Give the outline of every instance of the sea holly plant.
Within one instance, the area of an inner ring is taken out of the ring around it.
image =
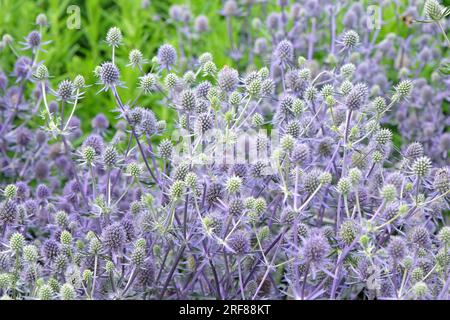
[[[418,22],[425,23],[434,23],[438,26],[442,33],[446,41],[448,47],[450,47],[450,41],[445,30],[443,26],[443,22],[450,14],[450,6],[446,7],[440,4],[438,0],[426,0],[424,4],[424,13],[427,19],[423,20],[417,20]]]
[[[126,47],[127,34],[115,25],[106,32],[107,56],[93,71],[97,81],[90,83],[82,76],[64,76],[59,83],[52,82],[52,62],[37,59],[38,37],[35,31],[11,70],[0,72],[0,154],[0,296],[4,299],[244,299],[450,299],[450,229],[448,221],[450,186],[448,118],[441,109],[448,96],[449,78],[435,73],[429,78],[422,76],[423,62],[439,60],[441,47],[430,53],[424,43],[435,41],[434,37],[404,39],[392,33],[379,40],[377,31],[365,28],[363,7],[341,3],[347,10],[343,29],[337,28],[335,3],[324,8],[312,0],[306,13],[298,4],[279,1],[277,11],[267,13],[268,7],[259,8],[266,24],[251,21],[262,30],[243,41],[232,30],[238,21],[258,8],[228,0],[223,10],[229,30],[233,64],[222,65],[211,51],[189,56],[190,11],[185,6],[172,8],[169,16],[182,34],[178,44],[162,43],[153,57],[145,57],[143,48]],[[110,104],[89,120],[91,131],[82,132],[81,106],[89,103],[83,94],[89,91],[112,98]],[[386,59],[400,69],[393,77],[387,74]],[[157,109],[165,107],[174,119],[160,119]],[[253,64],[243,71],[238,62],[251,57]],[[195,23],[195,31],[206,30],[204,18]],[[297,39],[298,30],[307,30],[307,38]],[[322,51],[327,53],[325,61],[313,59]],[[12,55],[16,52],[14,41],[7,39]],[[133,70],[135,78],[123,77],[127,69]],[[425,24],[413,26],[434,34]],[[409,54],[412,50],[420,50],[418,59]],[[133,87],[137,95],[124,95]]]

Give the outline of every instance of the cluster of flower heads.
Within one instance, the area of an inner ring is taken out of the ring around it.
[[[363,27],[364,11],[360,4],[352,4],[344,17],[342,34],[335,35],[338,6],[325,1],[307,1],[305,6],[278,0],[281,12],[267,13],[267,26],[257,25],[271,37],[246,41],[248,56],[263,55],[268,65],[242,72],[230,66],[216,66],[212,53],[203,53],[181,68],[177,51],[170,43],[160,46],[155,57],[147,61],[139,49],[130,49],[128,66],[116,65],[114,49],[123,44],[120,28],[112,27],[105,36],[113,56],[94,70],[99,83],[89,87],[81,75],[62,81],[52,90],[50,71],[37,57],[44,44],[39,31],[28,34],[22,48],[32,51],[31,56],[18,56],[12,73],[0,73],[0,188],[0,295],[5,299],[376,299],[448,299],[450,292],[450,227],[446,225],[450,194],[450,172],[448,166],[449,139],[441,106],[448,97],[449,78],[435,73],[430,80],[416,77],[427,61],[439,60],[441,49],[427,49],[427,44],[439,43],[439,32],[428,25],[413,26],[423,33],[405,40],[393,34],[378,42],[377,31]],[[92,118],[92,129],[80,146],[75,143],[83,134],[76,114],[85,90],[95,90],[113,97],[116,107],[109,110],[120,118],[112,131],[104,113]],[[149,106],[139,104],[140,100],[123,101],[120,94],[125,86],[139,86],[142,95],[158,95],[162,106],[172,109],[176,117],[176,134],[167,131],[166,122],[157,118]],[[235,1],[227,0],[222,11],[231,29],[231,19],[243,16],[256,4],[248,0],[242,8]],[[400,60],[400,70],[393,84],[388,79],[385,59]],[[121,83],[121,68],[137,68],[141,73],[135,83]],[[175,21],[187,26],[190,18],[185,7],[173,7],[170,14]],[[393,142],[394,133],[387,126],[397,124],[405,146],[398,148]],[[316,49],[331,53],[322,65],[312,62]],[[244,60],[243,51],[232,42],[233,57]],[[13,40],[5,36],[2,41],[15,53]],[[196,21],[197,29],[207,28],[207,18]],[[39,15],[37,24],[46,27],[45,16]],[[332,29],[328,44],[320,39]],[[408,54],[418,49],[421,55]]]

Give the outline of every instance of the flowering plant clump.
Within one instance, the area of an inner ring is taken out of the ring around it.
[[[307,5],[277,1],[277,12],[265,13],[266,23],[256,18],[252,23],[263,35],[237,42],[232,31],[233,21],[245,18],[256,4],[249,0],[243,5],[227,0],[222,11],[229,29],[230,54],[237,64],[248,59],[250,67],[243,71],[237,67],[216,64],[213,51],[189,57],[169,43],[161,45],[153,58],[146,59],[138,48],[129,48],[128,58],[116,56],[126,34],[114,26],[105,34],[110,56],[94,70],[97,83],[86,83],[84,75],[75,75],[54,83],[51,62],[38,59],[44,46],[42,28],[27,35],[20,51],[15,51],[12,39],[3,37],[4,50],[19,52],[13,69],[0,72],[0,295],[5,299],[367,299],[450,299],[450,228],[447,224],[450,195],[448,116],[442,110],[442,105],[449,97],[449,77],[435,70],[430,80],[418,76],[425,66],[442,58],[445,48],[439,26],[445,31],[444,10],[436,1],[427,1],[428,18],[436,22],[414,26],[424,34],[404,39],[392,33],[378,41],[379,31],[366,28],[364,10],[358,2],[350,6],[343,19],[344,31],[337,35],[336,20],[340,8],[331,1],[307,1]],[[88,89],[112,97],[115,106],[106,106],[91,120],[92,132],[83,133],[77,112]],[[184,31],[180,43],[210,29],[207,18],[199,15],[191,29],[187,7],[175,6],[170,11],[172,21]],[[159,96],[158,105],[170,109],[175,119],[158,119],[153,105],[141,104],[142,96]],[[139,74],[134,82],[125,82],[120,73],[125,68],[136,68]],[[395,59],[396,77],[388,79],[385,59]],[[122,98],[128,87],[139,87],[139,95],[130,101]],[[113,128],[105,113],[113,113],[118,119]],[[322,63],[313,60],[316,54],[328,53]],[[421,16],[417,7],[406,14]],[[407,55],[412,48],[420,53],[416,56]],[[265,63],[254,68],[257,57]],[[330,39],[320,36],[331,32]]]

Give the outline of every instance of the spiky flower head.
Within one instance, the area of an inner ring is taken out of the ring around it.
[[[235,16],[239,14],[239,10],[237,1],[233,0],[228,0],[224,2],[224,4],[222,12],[224,16],[229,16],[227,17],[234,16]]]
[[[213,58],[212,54],[208,52],[205,52],[201,54],[198,59],[199,64],[203,66],[205,63],[210,62],[214,59]]]
[[[194,29],[199,33],[207,32],[209,29],[209,22],[208,17],[207,17],[204,15],[200,15],[196,17],[194,24]]]
[[[60,237],[60,241],[62,245],[70,245],[72,243],[72,239],[73,239],[72,235],[69,231],[65,230],[64,229],[61,233]]]
[[[27,245],[23,247],[23,256],[25,260],[26,261],[30,263],[36,262],[39,256],[38,250],[37,250],[36,246],[32,245]]]
[[[440,168],[435,172],[433,184],[434,189],[438,191],[442,194],[448,193],[450,189],[450,173],[448,169],[449,168]]]
[[[244,203],[243,202],[240,198],[236,198],[236,199],[231,200],[229,204],[229,214],[233,216],[241,216],[243,213],[245,209]]]
[[[413,84],[411,80],[404,80],[395,86],[395,93],[393,99],[401,101],[401,100],[405,100],[409,98],[412,92],[413,86]]]
[[[27,35],[26,39],[27,47],[34,49],[39,47],[41,43],[41,35],[39,31],[33,30]]]
[[[120,74],[119,70],[115,64],[111,62],[105,62],[100,66],[99,73],[101,82],[105,85],[106,88],[110,87],[119,83],[119,80]]]
[[[220,88],[226,92],[231,92],[235,90],[237,86],[239,80],[239,76],[238,71],[230,67],[226,66],[220,70],[220,71],[218,75],[218,83]]]
[[[368,94],[368,89],[366,84],[362,83],[357,83],[356,85],[352,87],[351,91],[347,95],[345,104],[349,110],[357,110],[361,108],[364,104],[365,101]]]
[[[36,20],[35,22],[37,26],[44,27],[48,26],[48,21],[47,17],[44,13],[40,13],[36,18]]]
[[[342,38],[342,43],[345,48],[350,49],[354,48],[355,47],[359,44],[360,40],[359,36],[357,32],[353,30],[348,30],[350,31],[345,32]]]
[[[250,241],[248,233],[242,230],[238,231],[237,231],[230,236],[229,241],[229,245],[233,252],[239,255],[246,253],[250,248]]]
[[[141,77],[139,77],[139,87],[145,94],[149,94],[150,93],[154,90],[157,80],[155,75],[151,73],[148,73]]]
[[[256,127],[262,126],[264,123],[264,116],[259,113],[255,113],[252,117],[252,125]]]
[[[444,7],[440,4],[438,0],[426,0],[424,6],[424,12],[426,17],[434,21],[438,21],[442,19],[444,16]]]
[[[372,104],[377,113],[382,113],[386,111],[386,100],[382,97],[376,97],[372,102]]]
[[[412,169],[413,173],[420,177],[422,177],[426,176],[429,172],[431,168],[431,159],[426,156],[419,157],[421,158],[416,159],[412,165]]]
[[[247,85],[247,89],[248,93],[252,96],[259,96],[261,92],[262,86],[261,78],[260,80],[258,76],[258,78],[253,80]]]
[[[268,79],[263,80],[261,84],[261,95],[264,96],[270,96],[272,95],[275,88],[275,86],[274,81],[270,78],[266,78]]]
[[[388,245],[387,251],[390,256],[394,261],[398,261],[402,260],[405,256],[406,254],[406,250],[407,250],[405,241],[400,237],[392,237]]]
[[[307,171],[303,178],[304,187],[305,191],[309,194],[311,194],[315,192],[321,187],[321,183],[320,179],[322,172],[322,171],[316,168],[313,169],[308,171]]]
[[[195,130],[197,133],[201,135],[205,133],[209,130],[213,128],[213,118],[211,114],[207,112],[198,115],[198,116],[195,123]]]
[[[420,226],[420,225],[413,228],[410,233],[409,236],[411,243],[418,247],[427,249],[430,245],[430,235],[427,229],[423,226]]]
[[[420,281],[413,285],[412,292],[413,294],[416,299],[422,299],[427,295],[429,291],[428,286],[425,282],[421,281]]]
[[[387,184],[383,186],[380,192],[381,197],[387,202],[391,202],[395,200],[397,196],[397,191],[396,187],[392,184]]]
[[[340,69],[340,74],[344,76],[347,79],[351,78],[356,70],[356,68],[354,64],[352,63],[346,63],[348,64],[344,64]]]
[[[61,286],[59,294],[60,294],[61,300],[74,300],[76,297],[76,291],[72,285],[73,284],[67,283],[66,283]]]
[[[382,146],[388,144],[392,139],[392,133],[389,129],[385,128],[379,130],[378,131],[375,136],[375,140],[377,144]]]
[[[142,265],[143,264],[146,257],[146,255],[145,248],[144,248],[140,246],[136,246],[133,251],[131,255],[131,260],[132,264],[138,267]]]
[[[342,95],[346,96],[350,93],[353,88],[353,84],[350,81],[346,80],[344,81],[343,81],[339,89],[339,90],[342,94]],[[358,101],[357,99],[356,101]]]
[[[126,168],[126,172],[131,176],[136,179],[140,179],[139,178],[142,173],[142,169],[141,166],[137,163],[136,162],[132,162],[128,164]]]
[[[341,225],[339,231],[339,237],[346,246],[349,246],[356,238],[359,232],[359,227],[357,223],[353,220],[348,220],[344,221]]]
[[[121,44],[122,40],[122,34],[120,29],[116,27],[111,27],[108,31],[106,37],[106,41],[110,47],[117,47]]]
[[[212,61],[206,61],[202,66],[202,70],[204,75],[207,76],[214,76],[217,72],[217,68],[216,64]]]
[[[302,249],[302,255],[306,261],[306,262],[311,263],[317,265],[322,265],[325,261],[328,255],[330,250],[330,246],[328,242],[321,232],[313,232],[309,237],[305,239]]]
[[[337,188],[338,192],[344,195],[348,195],[352,188],[352,183],[349,177],[344,177],[340,179],[337,185]]]
[[[49,72],[47,68],[44,64],[40,64],[36,69],[35,74],[34,72],[34,77],[38,80],[40,81],[47,80],[49,76]]]
[[[129,65],[133,67],[141,67],[145,61],[142,52],[138,49],[134,49],[130,51],[129,56]]]
[[[158,50],[157,56],[158,62],[160,66],[166,69],[170,69],[176,62],[177,58],[177,54],[175,49],[172,45],[168,44],[163,44]]]
[[[3,192],[4,196],[9,199],[14,198],[16,196],[17,192],[18,189],[16,185],[12,184],[10,184],[6,186]]]
[[[44,284],[38,289],[38,293],[37,294],[39,299],[42,300],[51,300],[54,294],[54,292],[50,285],[46,284]]]
[[[418,142],[414,142],[410,144],[409,144],[405,152],[405,157],[408,159],[413,161],[423,156],[424,154],[424,150],[422,144]]]
[[[446,226],[442,227],[438,234],[438,238],[441,242],[443,244],[448,247],[449,245],[450,247],[450,226]]]
[[[172,142],[168,139],[163,139],[158,146],[158,152],[161,158],[167,160],[171,158],[172,154],[173,146]]]
[[[105,246],[110,249],[114,251],[116,251],[120,249],[125,243],[126,239],[126,235],[125,231],[120,223],[115,223],[113,224],[108,226],[103,230],[102,235],[102,241]]]
[[[59,243],[52,239],[49,239],[43,244],[42,249],[43,256],[49,260],[52,261],[57,257],[60,252],[60,248]]]
[[[63,80],[58,84],[57,95],[59,99],[63,101],[67,101],[71,99],[73,96],[73,95],[75,88],[71,80]]]
[[[21,251],[22,251],[23,248],[25,243],[25,239],[23,235],[20,233],[16,232],[12,234],[9,240],[9,245],[12,251],[16,252],[17,253]]]
[[[174,201],[179,199],[183,196],[185,187],[185,185],[184,181],[180,180],[176,180],[172,185],[170,189],[170,198]]]
[[[174,89],[177,85],[179,81],[179,79],[177,75],[173,73],[168,73],[164,80],[164,82],[165,86],[169,89]]]
[[[197,105],[197,101],[195,93],[193,90],[187,89],[189,90],[183,90],[180,95],[180,107],[185,111],[193,111]]]
[[[284,152],[289,153],[293,150],[295,142],[295,140],[293,136],[289,134],[285,134],[282,138],[280,142],[281,147]]]
[[[278,43],[277,48],[276,46],[275,54],[276,58],[282,62],[283,63],[288,62],[293,60],[294,56],[294,49],[292,43],[288,40],[285,39]]]
[[[110,168],[115,166],[117,162],[118,158],[118,154],[116,149],[114,146],[110,145],[104,149],[102,157],[103,159],[103,163],[104,163],[106,167]]]
[[[83,159],[86,164],[91,165],[93,164],[95,160],[96,154],[95,150],[90,146],[85,146],[84,148],[83,146],[82,153]]]
[[[228,193],[233,194],[238,193],[240,190],[242,186],[242,180],[241,178],[236,176],[229,177],[226,183],[226,189]]]

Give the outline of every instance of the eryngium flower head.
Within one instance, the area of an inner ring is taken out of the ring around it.
[[[411,80],[403,80],[396,86],[395,87],[395,93],[393,99],[396,100],[404,100],[410,97],[413,88],[413,84]]]
[[[142,89],[145,94],[149,94],[150,93],[154,90],[156,82],[156,77],[154,74],[150,73],[147,74],[139,78],[139,88]]]
[[[163,68],[170,69],[175,63],[177,58],[177,54],[175,49],[174,48],[174,47],[169,44],[163,44],[158,50],[157,56],[158,62]]]
[[[63,80],[63,81],[59,83],[57,93],[57,95],[60,100],[65,102],[66,101],[70,100],[73,96],[74,88],[75,90],[73,83],[69,80]]]
[[[275,55],[277,59],[281,61],[282,63],[292,61],[294,56],[294,49],[292,43],[288,40],[282,40],[277,46],[275,51]]]
[[[42,184],[40,184],[36,189],[36,195],[38,199],[47,199],[50,195],[50,191],[46,185]]]
[[[221,89],[225,91],[226,92],[231,92],[235,90],[237,86],[239,80],[238,76],[239,77],[238,73],[235,69],[225,66],[225,67],[221,69],[218,75],[218,83]]]
[[[222,11],[223,15],[226,16],[233,16],[238,15],[239,11],[237,2],[234,0],[227,0],[224,4]]]
[[[101,65],[99,73],[101,82],[105,85],[105,88],[107,88],[118,84],[119,82],[120,73],[119,70],[115,64],[111,62],[106,62]]]
[[[437,21],[441,20],[444,16],[444,9],[442,5],[436,0],[426,0],[425,3],[424,8],[424,12],[426,17],[432,20]]]
[[[359,109],[363,106],[365,101],[368,94],[368,89],[366,84],[362,83],[358,83],[353,87],[348,95],[347,94],[346,101],[346,106],[351,110],[355,110]]]
[[[167,160],[171,158],[173,149],[173,145],[171,141],[167,139],[163,139],[158,146],[158,150],[159,156],[163,159]]]
[[[114,251],[118,251],[125,243],[126,239],[126,235],[125,231],[120,223],[115,223],[111,225],[110,225],[103,230],[102,235],[102,240],[104,245],[108,248]]]
[[[199,33],[205,32],[209,30],[209,22],[208,18],[204,15],[200,15],[196,17],[194,25],[195,26],[195,30]]]
[[[346,220],[341,224],[339,232],[339,236],[343,243],[347,246],[348,246],[354,241],[357,236],[359,231],[359,227],[357,223],[355,221],[351,220]]]
[[[409,144],[405,152],[405,157],[408,159],[413,161],[423,156],[424,154],[424,150],[422,144],[418,142],[414,142],[410,144]]]
[[[183,90],[181,93],[180,104],[181,108],[185,111],[191,111],[195,109],[197,103],[196,98],[195,92],[192,90]]]
[[[107,42],[109,46],[116,47],[117,47],[121,44],[122,40],[122,34],[120,29],[116,27],[112,27],[107,31],[106,42]]]
[[[37,67],[35,72],[34,75],[35,78],[40,81],[45,80],[47,80],[49,76],[49,72],[47,68],[44,64],[42,64]]]
[[[444,194],[450,190],[450,173],[448,169],[449,168],[440,168],[435,172],[433,184],[434,189],[438,191],[443,194]]]
[[[36,22],[35,20],[36,25],[41,26],[39,27],[44,27],[48,26],[48,20],[46,15],[42,13],[40,13],[36,18]]]
[[[244,230],[239,230],[234,233],[230,238],[228,242],[230,247],[233,251],[235,253],[239,255],[243,254],[249,251],[250,245],[250,240],[247,232],[243,231]]]
[[[411,243],[421,248],[429,248],[430,244],[430,236],[428,230],[423,226],[415,226],[409,235]]]
[[[8,200],[3,203],[0,203],[0,221],[4,224],[10,224],[14,222],[16,220],[18,212],[16,202],[11,200]]]
[[[207,132],[209,130],[213,128],[213,118],[211,114],[206,112],[207,113],[203,113],[199,114],[196,120],[195,125],[195,131],[199,134],[203,134]]]
[[[416,159],[412,166],[412,169],[413,173],[420,177],[423,177],[427,175],[431,168],[431,161],[428,157],[424,156],[420,157],[421,158]]]
[[[83,147],[89,146],[93,148],[98,156],[99,155],[103,152],[102,151],[104,146],[104,142],[102,137],[96,134],[92,134],[88,136],[83,143]]]
[[[58,255],[60,251],[59,244],[54,240],[50,239],[45,242],[42,248],[42,252],[44,257],[45,257],[49,260],[54,260]]]
[[[133,67],[141,67],[145,60],[141,51],[137,49],[134,49],[130,51],[129,56],[129,65]]]
[[[103,157],[103,163],[104,163],[106,167],[110,168],[114,166],[117,163],[118,155],[116,148],[113,146],[109,146],[104,149],[102,157]]]
[[[342,43],[345,48],[350,49],[354,48],[355,47],[359,44],[360,39],[358,33],[353,30],[348,30],[350,31],[345,32],[342,38]]]
[[[307,263],[311,263],[316,265],[320,265],[324,263],[330,250],[330,246],[328,242],[322,234],[318,232],[313,232],[309,237],[305,239],[302,250],[302,255]]]
[[[389,243],[387,250],[390,257],[395,261],[399,261],[405,257],[407,248],[406,249],[406,244],[404,240],[402,238],[398,237],[392,237]]]
[[[41,42],[41,35],[38,31],[34,30],[29,33],[26,38],[27,47],[34,49],[40,46]]]
[[[140,286],[144,287],[148,287],[152,285],[154,280],[155,269],[154,266],[153,262],[151,260],[149,261],[144,262],[144,265],[140,267],[139,272],[137,276],[137,282]]]

